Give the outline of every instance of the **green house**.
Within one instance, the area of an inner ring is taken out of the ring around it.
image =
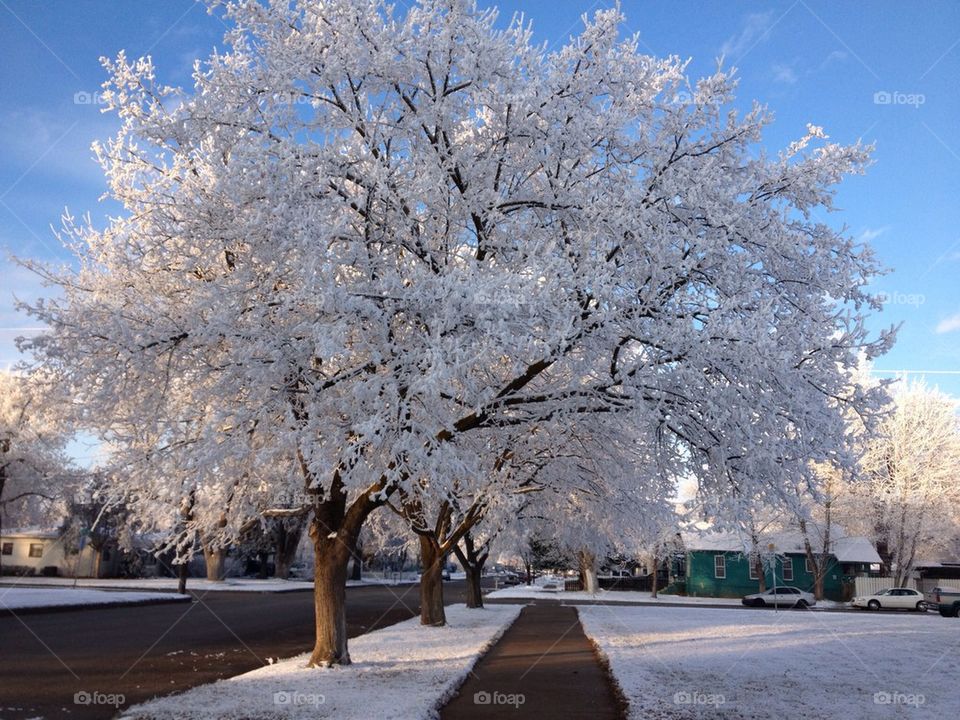
[[[731,533],[684,533],[682,537],[684,549],[673,561],[670,590],[691,596],[732,598],[758,592],[759,578],[755,563],[750,563],[748,545],[741,536]],[[839,601],[849,600],[852,596],[855,577],[879,572],[881,559],[869,538],[841,536],[832,541],[824,583],[824,594],[827,599]],[[760,546],[767,588],[777,585],[789,585],[813,592],[814,578],[800,534],[783,533],[762,539]]]

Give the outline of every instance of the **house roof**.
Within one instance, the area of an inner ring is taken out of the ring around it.
[[[13,528],[2,530],[2,537],[7,538],[24,538],[53,539],[58,538],[60,534],[57,530],[47,529],[36,527],[27,527],[23,528]]]
[[[880,564],[882,561],[873,543],[867,537],[842,537],[833,541],[833,553],[839,562],[865,563]]]
[[[687,551],[711,551],[742,552],[746,553],[750,551],[750,541],[747,536],[731,532],[685,533],[681,536]],[[845,537],[840,531],[831,542],[833,553],[839,562],[874,563],[882,562],[872,542],[867,537]],[[805,553],[802,533],[785,531],[768,535],[761,539],[761,546],[765,551],[768,545],[772,543],[777,554],[794,553]]]

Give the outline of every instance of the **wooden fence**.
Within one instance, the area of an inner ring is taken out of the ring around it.
[[[855,594],[858,596],[872,595],[886,589],[894,587],[894,578],[890,577],[855,577]],[[917,589],[916,581],[910,579],[905,583],[904,587]]]

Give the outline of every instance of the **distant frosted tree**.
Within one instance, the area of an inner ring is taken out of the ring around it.
[[[46,384],[49,380],[0,371],[0,522],[13,519],[21,525],[44,521],[58,526],[66,507],[65,499],[79,482],[79,475],[65,451],[68,438],[57,412],[59,403],[66,400]]]
[[[957,400],[915,381],[894,392],[889,414],[876,435],[868,438],[862,466],[867,492],[859,509],[872,521],[876,540],[884,544],[889,552],[896,585],[900,585],[910,577],[916,561],[921,554],[944,550],[954,542],[958,532],[954,510],[960,503],[960,485],[957,481],[957,470],[960,465],[960,419]]]

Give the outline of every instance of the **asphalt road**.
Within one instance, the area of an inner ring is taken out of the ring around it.
[[[124,695],[124,707],[156,696],[182,691],[193,686],[242,673],[264,665],[268,659],[293,656],[313,648],[313,609],[311,592],[266,593],[208,592],[195,594],[193,603],[66,611],[44,614],[0,617],[0,719],[7,720],[26,718],[108,718],[117,712],[113,705],[75,704],[75,693]],[[419,613],[418,585],[353,587],[348,589],[347,623],[351,637],[404,620]],[[464,602],[465,581],[444,583],[446,603]]]

